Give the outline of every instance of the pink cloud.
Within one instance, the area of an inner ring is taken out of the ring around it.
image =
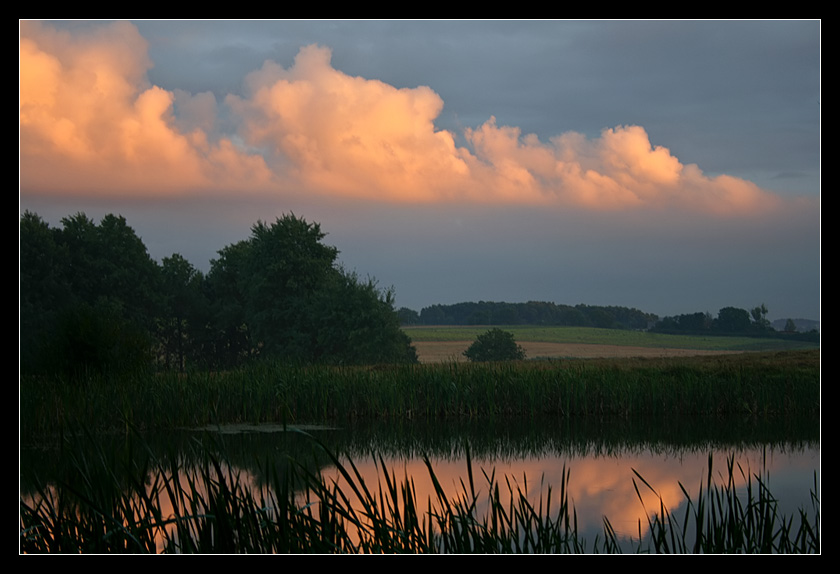
[[[246,97],[228,96],[227,103],[242,120],[240,135],[251,145],[263,148],[272,158],[271,165],[279,170],[287,170],[308,187],[328,193],[395,200],[433,200],[456,190],[470,175],[462,156],[463,151],[456,148],[453,135],[445,130],[436,130],[433,123],[443,107],[442,99],[429,88],[399,89],[379,81],[347,76],[331,67],[331,51],[317,46],[308,46],[300,50],[293,67],[287,70],[270,61],[245,79],[250,91]]]
[[[522,136],[518,129],[497,125],[492,118],[476,130],[467,130],[467,138],[474,147],[476,158],[492,173],[485,176],[491,190],[497,190],[499,196],[512,199],[517,193],[521,202],[573,206],[604,210],[626,209],[634,207],[659,208],[682,208],[724,214],[740,214],[773,209],[780,204],[779,198],[748,181],[729,176],[706,177],[695,164],[684,165],[663,146],[653,146],[645,130],[639,126],[622,126],[604,130],[599,138],[589,139],[580,134],[570,132],[554,138],[547,144],[541,142],[533,135]]]
[[[181,194],[223,186],[225,182],[248,183],[256,189],[267,188],[271,176],[259,157],[238,152],[233,157],[231,143],[224,140],[210,144],[200,127],[189,133],[179,131],[173,116],[174,93],[148,83],[146,73],[151,64],[147,56],[147,45],[134,26],[126,22],[96,28],[86,35],[72,35],[35,22],[22,22],[20,45],[20,115],[21,181],[23,187],[47,193],[83,193],[95,195],[148,195]]]
[[[396,202],[472,202],[585,208],[599,210],[675,208],[723,214],[751,213],[776,207],[780,199],[748,181],[728,176],[706,177],[696,164],[684,165],[664,146],[652,144],[642,126],[617,126],[592,139],[570,132],[544,142],[514,127],[497,125],[495,118],[463,133],[468,146],[457,146],[455,134],[434,126],[445,102],[430,87],[397,88],[383,82],[348,75],[332,67],[330,49],[314,45],[303,47],[288,70],[271,60],[245,77],[246,93],[226,96],[225,102],[238,122],[238,145],[233,137],[213,137],[217,104],[213,95],[169,91],[149,84],[147,43],[131,23],[119,22],[74,35],[36,22],[22,22],[20,44],[20,142],[22,187],[36,192],[138,195],[178,195],[208,193],[282,193],[289,191]]]

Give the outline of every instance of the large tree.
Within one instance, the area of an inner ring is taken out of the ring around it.
[[[391,293],[378,290],[374,281],[360,281],[355,274],[345,272],[336,263],[339,250],[322,242],[326,235],[318,225],[291,214],[282,216],[270,225],[261,221],[253,225],[250,239],[222,249],[219,260],[213,261],[208,279],[214,303],[217,332],[222,335],[221,348],[230,359],[259,355],[299,362],[355,363],[396,362],[416,359],[409,340],[401,330]]]
[[[312,306],[311,322],[316,330],[316,359],[324,362],[350,364],[367,363],[392,363],[417,362],[416,352],[409,338],[400,327],[399,315],[394,306],[394,296],[391,290],[380,291],[374,279],[361,280],[356,274],[339,270],[333,276],[331,282],[318,292],[316,300]]]
[[[83,213],[62,219],[63,228],[57,231],[57,243],[63,246],[67,253],[66,273],[74,295],[80,300],[94,306],[107,302],[121,309],[127,317],[150,326],[152,320],[158,310],[160,290],[159,266],[149,255],[141,239],[127,223],[124,217],[107,214],[98,225]]]
[[[131,369],[151,364],[151,334],[160,301],[159,267],[149,256],[143,243],[122,217],[107,215],[97,224],[82,213],[62,219],[62,228],[52,229],[36,215],[26,212],[20,220],[21,265],[21,362],[24,370],[56,370],[74,374],[95,371]]]
[[[245,315],[253,335],[261,344],[265,353],[310,361],[316,358],[316,326],[313,322],[315,294],[329,284],[337,271],[334,266],[338,253],[338,249],[321,243],[325,236],[317,223],[310,223],[293,215],[283,215],[270,225],[260,221],[253,226],[245,267],[246,281],[243,289],[246,295]]]

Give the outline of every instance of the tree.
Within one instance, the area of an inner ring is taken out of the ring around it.
[[[417,311],[415,311],[406,307],[400,307],[397,312],[401,325],[415,325],[420,323],[420,316]]]
[[[205,326],[208,321],[208,303],[203,289],[205,276],[192,265],[178,253],[163,259],[161,267],[162,287],[162,309],[157,331],[164,363],[168,368],[173,362],[182,373],[189,359],[197,359],[201,357],[203,344],[205,337]]]
[[[245,298],[245,319],[255,340],[262,346],[261,353],[297,360],[311,361],[316,358],[317,327],[312,323],[314,294],[332,282],[337,271],[334,266],[339,250],[321,243],[325,236],[318,223],[310,223],[293,215],[283,215],[270,225],[260,221],[252,227],[252,234],[245,256],[244,269],[245,281],[241,285]]]
[[[786,321],[784,328],[784,332],[789,333],[791,333],[796,332],[797,328],[795,322],[790,318],[789,317]]]
[[[20,291],[20,357],[22,368],[26,371],[38,366],[43,367],[48,354],[45,344],[50,334],[54,330],[59,311],[67,305],[72,296],[67,277],[67,252],[55,241],[56,233],[39,215],[27,211],[21,216],[19,241]]]
[[[356,274],[339,270],[330,284],[317,292],[315,300],[311,306],[311,322],[316,331],[316,344],[313,350],[315,360],[326,363],[343,364],[417,363],[416,349],[411,345],[411,340],[401,329],[398,315],[394,308],[393,290],[380,290],[373,279],[361,280]]]
[[[254,347],[246,318],[246,294],[244,290],[247,277],[246,265],[250,250],[250,241],[241,241],[225,247],[218,251],[219,258],[211,261],[211,268],[206,280],[206,285],[210,306],[210,343],[211,351],[207,357],[215,365],[228,367],[236,365],[251,355]]]
[[[126,370],[149,366],[151,362],[152,332],[159,301],[159,268],[148,254],[142,241],[120,216],[107,215],[97,224],[82,213],[62,219],[62,229],[52,229],[36,215],[28,212],[21,219],[21,364],[25,371],[60,371],[70,374]]]
[[[512,333],[497,328],[493,328],[485,333],[478,336],[469,348],[463,353],[469,361],[476,362],[518,360],[525,359],[525,353],[522,347],[516,343]]]
[[[745,309],[731,307],[720,308],[716,324],[717,330],[721,332],[734,333],[739,333],[748,331],[750,327],[750,315]]]
[[[770,322],[766,318],[768,311],[766,306],[763,302],[761,305],[754,308],[750,311],[751,316],[753,320],[753,326],[758,330],[766,330],[770,328]]]
[[[160,279],[158,265],[149,255],[141,239],[127,223],[124,217],[107,214],[98,226],[82,212],[73,216],[62,219],[63,229],[58,231],[56,241],[66,249],[68,278],[74,297],[78,300],[95,306],[105,303],[119,308],[124,316],[150,329],[159,309]]]
[[[213,303],[215,331],[219,338],[219,355],[229,364],[257,355],[304,363],[367,363],[416,361],[416,354],[407,336],[401,331],[391,292],[380,292],[373,280],[362,281],[354,274],[344,272],[336,263],[338,249],[322,244],[325,235],[317,223],[310,223],[293,215],[283,215],[270,225],[260,221],[253,226],[250,238],[221,250],[219,259],[212,262],[208,282]]]
[[[49,351],[45,362],[49,371],[62,373],[71,377],[86,376],[93,374],[122,374],[142,371],[151,367],[153,363],[153,342],[150,332],[135,321],[126,318],[122,308],[113,300],[102,300],[94,305],[82,302],[61,311],[54,328],[49,334],[47,343]]]

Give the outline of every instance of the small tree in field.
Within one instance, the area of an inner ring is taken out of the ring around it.
[[[474,362],[521,360],[525,358],[525,353],[522,347],[515,342],[513,334],[502,330],[498,328],[494,328],[478,336],[471,346],[463,353],[469,361]]]

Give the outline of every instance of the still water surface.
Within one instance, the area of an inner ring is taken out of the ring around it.
[[[646,535],[648,515],[659,510],[661,502],[670,513],[677,515],[686,507],[684,489],[694,498],[702,484],[705,489],[711,454],[713,475],[721,485],[727,478],[727,461],[733,457],[737,484],[744,489],[748,479],[761,478],[779,502],[779,509],[784,516],[796,516],[798,508],[812,509],[810,495],[820,477],[820,448],[818,424],[747,424],[719,421],[688,425],[684,421],[661,424],[614,422],[603,422],[574,425],[552,421],[485,421],[465,424],[408,424],[342,425],[331,427],[307,427],[305,433],[268,425],[209,429],[142,438],[152,451],[178,452],[185,469],[199,461],[190,455],[197,441],[223,449],[229,462],[251,486],[262,487],[269,479],[261,474],[265,461],[274,460],[280,469],[291,460],[342,484],[340,474],[320,452],[320,442],[343,460],[352,460],[369,488],[377,490],[384,470],[398,478],[412,479],[421,509],[435,492],[423,457],[429,457],[436,477],[451,498],[457,497],[468,483],[467,460],[471,459],[476,488],[482,495],[488,493],[486,475],[494,475],[505,491],[506,478],[536,503],[551,485],[554,509],[564,477],[568,473],[567,495],[577,514],[579,532],[589,542],[602,535],[605,516],[618,534],[631,539]],[[21,497],[26,496],[28,478],[65,474],[62,451],[52,455],[25,450],[21,454]],[[117,437],[105,450],[113,453],[140,452]],[[637,472],[656,491],[656,495],[637,478]]]
[[[616,451],[610,454],[577,455],[560,453],[514,458],[473,458],[473,472],[478,490],[487,495],[487,483],[481,471],[510,479],[514,485],[529,493],[529,499],[535,504],[548,485],[553,485],[554,509],[558,506],[559,488],[567,471],[569,477],[566,493],[578,516],[579,531],[590,541],[603,532],[603,518],[607,517],[618,535],[638,538],[640,531],[645,536],[648,513],[659,512],[661,501],[670,513],[677,515],[685,508],[686,498],[679,484],[694,498],[702,485],[705,490],[709,466],[709,452],[661,452],[643,448]],[[723,449],[712,451],[714,481],[724,485],[728,477],[727,464],[729,456],[734,457],[738,490],[745,490],[747,481],[751,479],[756,490],[755,474],[760,477],[780,502],[780,511],[787,516],[794,516],[798,507],[810,508],[809,490],[814,487],[815,474],[819,478],[819,446],[815,445],[794,447],[789,445],[776,448]],[[433,485],[423,460],[417,458],[388,457],[383,463],[398,479],[406,475],[414,480],[418,500],[434,499]],[[466,458],[431,458],[436,477],[452,499],[463,491],[462,482],[467,483]],[[377,485],[381,471],[372,459],[354,461],[366,483]],[[634,470],[657,492],[653,492],[639,480]],[[327,469],[326,474],[341,483],[340,477]]]

